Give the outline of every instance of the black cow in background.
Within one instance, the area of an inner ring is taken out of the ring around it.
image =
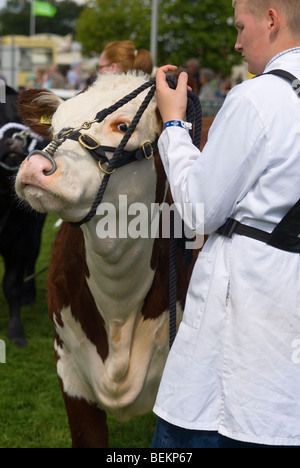
[[[45,220],[45,215],[38,214],[28,207],[22,205],[16,196],[14,188],[14,179],[20,165],[30,151],[36,148],[41,149],[45,146],[45,141],[30,132],[20,121],[16,107],[16,101],[19,94],[6,85],[6,103],[0,103],[0,253],[4,260],[5,271],[3,281],[3,291],[9,307],[9,319],[8,334],[9,340],[17,347],[26,347],[26,339],[21,317],[21,306],[33,304],[36,298],[35,283],[34,279],[24,282],[25,278],[34,274],[36,262],[40,248],[42,230]]]

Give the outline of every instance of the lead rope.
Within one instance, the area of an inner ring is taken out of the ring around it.
[[[193,257],[193,249],[186,250],[184,246],[186,239],[184,233],[184,229],[182,229],[183,235],[183,239],[176,239],[174,235],[174,227],[175,219],[174,212],[171,210],[170,228],[171,232],[170,247],[169,272],[169,349],[171,349],[175,339],[177,330],[177,277],[178,255],[178,251],[181,245],[182,251],[183,263],[187,265],[191,264]],[[193,123],[193,129],[189,132],[194,145],[200,149],[202,124],[202,110],[199,98],[195,93],[188,91],[188,98],[186,116],[186,121]],[[176,80],[170,80],[169,78],[168,83],[172,89],[176,89]]]
[[[77,227],[89,221],[95,215],[97,208],[101,202],[110,177],[111,173],[115,167],[115,163],[122,152],[154,95],[156,88],[155,79],[152,79],[125,97],[109,108],[98,113],[95,120],[101,122],[105,117],[136,97],[136,96],[149,87],[151,88],[131,123],[118,147],[110,161],[107,170],[108,174],[104,175],[100,188],[90,211],[86,217],[81,221],[77,223],[70,223],[73,227]],[[171,210],[171,217],[170,224],[171,228],[169,271],[169,348],[170,350],[175,339],[177,327],[177,259],[179,243],[174,236],[174,223],[175,221],[174,214]],[[202,111],[200,101],[196,94],[188,91],[188,98],[186,118],[189,122],[193,123],[193,128],[190,132],[191,137],[194,145],[198,148],[200,148],[202,123]],[[192,263],[193,249],[187,250],[183,249],[183,263],[188,264]],[[175,90],[178,81],[170,75],[167,75],[167,80],[170,87]],[[184,239],[180,239],[180,244],[184,244]]]
[[[174,236],[174,213],[171,209],[170,216],[170,248],[169,271],[169,348],[170,350],[176,337],[177,327],[177,266],[178,244],[178,240]]]

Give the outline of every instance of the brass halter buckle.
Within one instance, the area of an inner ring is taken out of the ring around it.
[[[154,153],[152,145],[150,142],[146,142],[142,145],[142,149],[145,159],[149,160],[150,159],[153,157]],[[150,150],[150,155],[147,155],[147,148],[150,148],[151,152]]]
[[[116,169],[111,170],[113,171],[108,171],[103,168],[101,163],[102,162],[98,161],[98,165],[101,171],[105,174],[109,175],[113,174],[116,170]]]
[[[88,150],[94,150],[101,146],[100,142],[94,137],[85,133],[83,134],[81,134],[78,140],[82,146]],[[98,165],[101,171],[105,174],[110,175],[114,173],[115,171],[115,169],[111,170],[113,171],[108,171],[103,168],[101,162],[102,161],[98,161]],[[88,144],[84,139],[86,137],[88,137],[91,141],[95,143],[95,145]]]
[[[94,137],[85,133],[81,134],[78,140],[83,147],[89,150],[94,150],[101,146],[100,142]],[[84,137],[88,137],[91,141],[95,143],[95,145],[93,146],[90,145],[83,140]]]

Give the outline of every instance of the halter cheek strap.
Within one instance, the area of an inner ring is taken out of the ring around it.
[[[109,146],[104,146],[94,137],[87,134],[82,134],[78,132],[68,138],[74,141],[78,141],[92,156],[92,157],[98,161],[99,168],[105,173],[108,172],[103,168],[103,164],[109,164],[109,159],[105,153],[115,153],[117,148]],[[121,167],[135,161],[140,161],[144,159],[151,159],[157,150],[157,142],[152,143],[146,142],[141,147],[136,150],[132,151],[125,151],[124,149],[120,156],[116,161],[112,172]]]

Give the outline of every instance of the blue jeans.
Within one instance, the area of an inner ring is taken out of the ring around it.
[[[228,438],[215,431],[189,430],[175,426],[161,419],[158,419],[157,425],[151,448],[229,448],[283,448],[283,446],[271,446],[238,441]],[[300,447],[290,446],[290,448],[300,448]]]

